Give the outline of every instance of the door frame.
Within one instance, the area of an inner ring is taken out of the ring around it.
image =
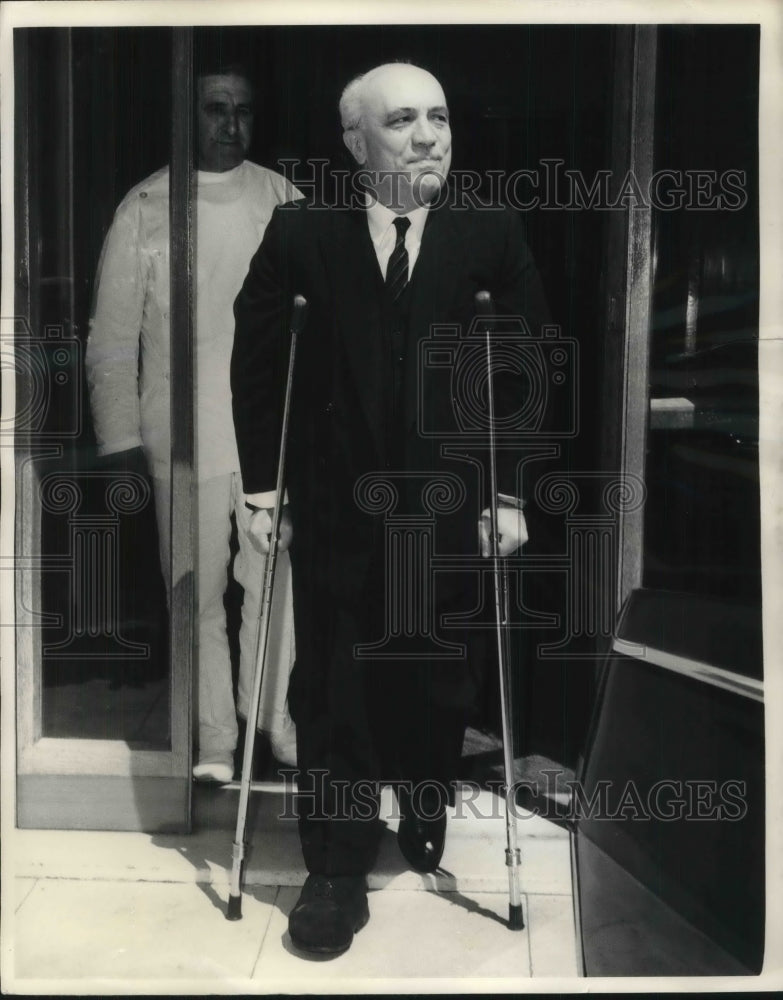
[[[644,483],[647,427],[651,305],[653,276],[652,207],[648,204],[609,214],[606,257],[605,314],[607,318],[604,349],[603,438],[602,466],[631,482]],[[623,25],[616,28],[615,76],[612,121],[611,176],[616,188],[631,171],[641,190],[648,190],[653,168],[657,25]],[[641,586],[644,531],[644,503],[618,510],[618,540],[616,590],[614,597],[615,617],[633,590]]]

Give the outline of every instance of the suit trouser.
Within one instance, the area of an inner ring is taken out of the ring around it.
[[[224,758],[235,750],[237,741],[237,711],[246,718],[253,677],[256,628],[264,568],[264,558],[252,545],[248,531],[250,513],[245,506],[239,473],[230,473],[198,482],[197,505],[198,551],[195,577],[198,603],[197,632],[198,725],[199,760],[203,762]],[[282,732],[290,725],[287,703],[288,682],[295,654],[290,562],[287,553],[281,553],[277,562],[271,624],[258,727],[268,732]],[[236,518],[239,548],[234,563],[234,576],[244,590],[239,638],[240,660],[237,707],[234,703],[230,655],[223,598],[227,587],[232,513]],[[163,575],[170,595],[170,485],[168,480],[154,478],[154,486]]]
[[[317,662],[298,663],[292,677],[290,696],[292,714],[297,725],[297,755],[300,768],[297,801],[300,837],[305,863],[310,872],[338,875],[360,875],[371,870],[383,826],[378,821],[378,791],[381,783],[405,782],[411,790],[425,786],[438,794],[443,805],[453,798],[452,784],[457,774],[471,694],[470,665],[466,657],[437,663],[418,660],[372,660],[355,656],[355,643],[379,637],[362,611],[332,606],[327,614],[316,614],[310,620]]]

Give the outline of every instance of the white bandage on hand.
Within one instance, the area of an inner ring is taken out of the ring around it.
[[[269,552],[274,509],[261,508],[254,511],[251,516],[248,527],[251,542],[263,555]],[[278,534],[278,552],[285,552],[289,547],[292,540],[292,525],[288,506],[284,505],[281,511]]]
[[[264,508],[260,508],[253,511],[250,518],[248,528],[248,533],[255,548],[264,554],[268,553],[272,522],[271,511]]]
[[[499,556],[508,556],[527,542],[528,538],[527,526],[522,510],[516,507],[498,506]],[[487,557],[493,554],[490,540],[491,522],[490,511],[488,507],[482,513],[479,523],[479,533],[482,556]]]

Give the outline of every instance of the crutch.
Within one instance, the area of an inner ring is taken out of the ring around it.
[[[507,845],[505,855],[509,881],[509,929],[522,930],[524,926],[519,877],[521,856],[518,844],[514,796],[514,768],[509,666],[510,660],[509,637],[509,592],[507,562],[499,553],[498,500],[493,372],[491,345],[491,318],[494,314],[493,299],[488,291],[479,291],[475,297],[477,313],[485,318],[487,381],[487,403],[489,428],[490,478],[490,535],[492,550],[496,625],[504,766],[504,791]]]
[[[246,846],[246,827],[256,732],[268,640],[274,580],[278,550],[278,536],[285,478],[285,462],[289,417],[297,338],[305,323],[307,303],[303,295],[295,295],[290,325],[291,340],[276,484],[276,501],[273,514],[269,548],[266,558],[262,594],[256,629],[253,683],[249,706],[244,746],[235,837],[232,852],[232,867],[226,917],[230,920],[241,920],[241,885]]]

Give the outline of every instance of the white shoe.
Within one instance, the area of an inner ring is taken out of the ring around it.
[[[193,778],[198,781],[225,784],[232,781],[234,772],[233,761],[229,762],[222,760],[220,761],[204,762],[200,762],[193,767]]]
[[[297,764],[296,741],[296,729],[293,723],[284,730],[267,734],[269,739],[273,755],[277,761],[288,766],[295,767]]]

